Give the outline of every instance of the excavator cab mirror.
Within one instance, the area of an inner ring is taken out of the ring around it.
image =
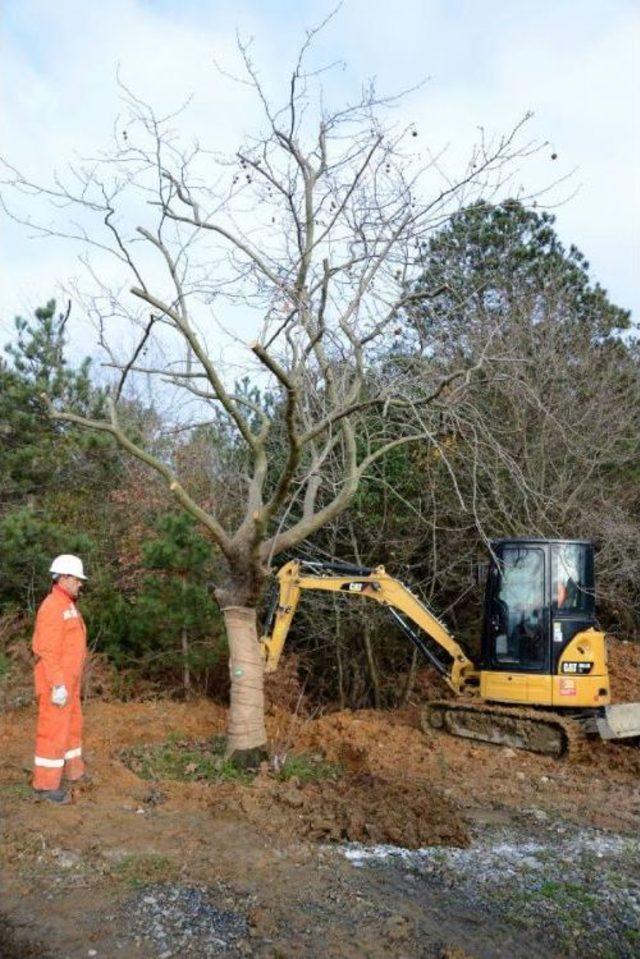
[[[487,582],[489,571],[489,563],[485,562],[475,562],[473,565],[473,582],[478,586],[484,586]]]

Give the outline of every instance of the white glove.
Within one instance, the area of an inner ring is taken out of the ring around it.
[[[68,692],[65,685],[58,685],[53,687],[51,695],[51,703],[60,707],[65,707],[68,701]]]

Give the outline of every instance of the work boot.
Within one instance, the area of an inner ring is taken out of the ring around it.
[[[59,788],[60,789],[46,790],[33,789],[33,794],[36,801],[44,801],[59,805],[67,804],[71,802],[71,798],[66,790]]]

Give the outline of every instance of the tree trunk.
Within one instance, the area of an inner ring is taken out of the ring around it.
[[[187,582],[186,574],[183,574],[181,578],[183,624],[181,630],[181,645],[183,669],[183,689],[185,699],[189,699],[191,695],[191,678],[189,660],[189,648],[188,631],[186,623],[186,603],[185,598],[186,594]]]
[[[342,637],[341,636],[341,621],[339,605],[334,600],[335,618],[336,627],[335,630],[335,644],[338,678],[338,688],[340,709],[344,711],[346,704],[346,699],[344,687],[344,671],[341,648]]]
[[[414,687],[417,670],[418,656],[417,648],[413,648],[410,668],[408,672],[405,686],[401,696],[399,705],[403,707],[407,706]]]
[[[189,652],[188,633],[186,627],[183,626],[181,630],[181,646],[183,662],[183,687],[185,700],[191,697],[191,679],[189,661]]]
[[[256,609],[243,606],[225,606],[223,610],[230,652],[229,664],[231,684],[230,705],[228,728],[228,754],[239,766],[254,767],[267,757],[267,738],[264,720],[264,663],[259,650],[256,620]]]
[[[380,691],[377,667],[376,668],[375,657],[371,641],[371,631],[369,623],[365,622],[363,628],[363,639],[365,648],[368,667],[373,693],[374,707],[380,710],[381,702]]]

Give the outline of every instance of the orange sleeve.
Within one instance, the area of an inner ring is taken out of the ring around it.
[[[39,657],[42,663],[47,683],[51,685],[63,685],[65,681],[62,669],[62,656],[64,629],[63,611],[58,604],[47,599],[43,603],[38,611],[32,646],[34,654]]]

